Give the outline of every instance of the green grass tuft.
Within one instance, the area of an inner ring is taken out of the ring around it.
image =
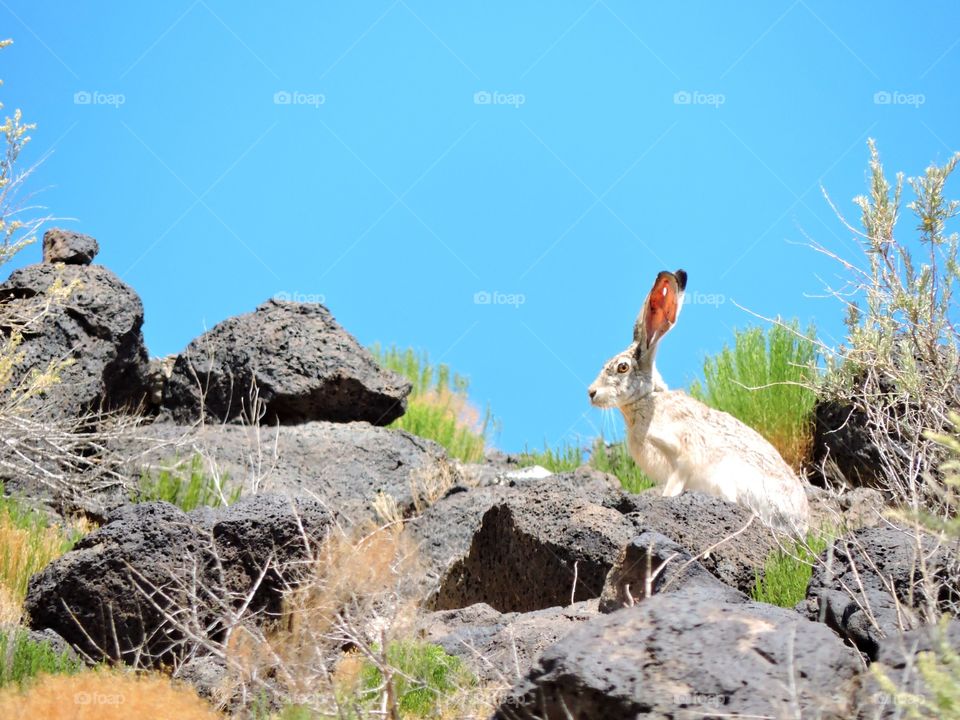
[[[518,456],[520,465],[525,467],[538,465],[554,473],[571,472],[584,464],[584,450],[577,445],[565,444],[554,450],[545,444],[543,451],[534,451],[526,450]]]
[[[48,643],[32,639],[26,631],[20,628],[0,629],[0,688],[14,683],[21,687],[28,680],[39,674],[71,674],[83,669],[85,665],[79,658],[73,657],[66,651],[57,651]]]
[[[419,353],[411,349],[401,350],[394,346],[385,349],[375,344],[370,350],[381,365],[409,379],[413,385],[405,414],[390,425],[427,439],[434,440],[444,447],[451,456],[466,462],[479,462],[483,460],[487,435],[495,424],[489,408],[482,414],[468,402],[469,380],[453,372],[444,364],[432,365],[426,353]]]
[[[621,441],[608,446],[601,436],[596,442],[589,463],[598,470],[615,475],[619,480],[624,490],[630,493],[639,493],[655,486],[654,482],[637,466],[630,454],[625,441]]]
[[[737,331],[733,349],[725,346],[719,354],[704,361],[705,384],[694,382],[690,388],[691,395],[712,407],[729,413],[756,430],[775,446],[788,463],[797,470],[808,459],[812,444],[812,415],[816,397],[812,387],[816,378],[817,349],[814,340],[815,332],[812,326],[802,335],[798,335],[798,323],[794,320],[787,328],[775,324],[765,334],[760,327]]]
[[[616,476],[624,490],[631,493],[638,493],[655,486],[655,483],[646,476],[633,460],[624,441],[607,445],[602,437],[597,439],[587,461],[589,465],[596,469]],[[520,464],[524,466],[539,465],[554,473],[571,472],[583,465],[585,452],[580,446],[567,443],[555,449],[545,445],[543,451],[526,451],[520,455]]]
[[[427,717],[434,713],[441,699],[461,689],[476,686],[477,680],[466,668],[460,659],[448,654],[438,645],[409,642],[392,642],[387,646],[386,661],[393,670],[394,693],[401,716]],[[367,662],[361,670],[361,692],[370,702],[381,698],[384,679],[380,669]]]
[[[187,512],[201,506],[219,507],[232,504],[238,500],[243,489],[239,486],[231,486],[228,476],[224,475],[219,480],[206,472],[203,459],[200,455],[195,455],[185,469],[182,463],[175,463],[173,467],[162,469],[152,474],[147,471],[143,471],[138,488],[134,489],[131,499],[135,502],[166,501],[179,507]]]
[[[797,541],[791,550],[777,550],[767,558],[762,576],[758,572],[751,595],[754,600],[783,607],[791,608],[804,599],[816,559],[828,546],[832,540],[828,534],[810,532],[804,542]]]

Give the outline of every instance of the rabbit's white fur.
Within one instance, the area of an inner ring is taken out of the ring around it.
[[[758,433],[727,413],[710,408],[681,391],[669,391],[653,363],[659,341],[676,321],[682,302],[687,273],[679,270],[675,273],[661,272],[646,300],[634,329],[634,343],[607,362],[589,390],[592,403],[599,407],[619,407],[626,421],[628,449],[640,468],[661,487],[664,496],[676,495],[688,488],[721,497],[749,508],[770,525],[800,533],[807,530],[809,511],[806,494],[800,480],[771,444]]]

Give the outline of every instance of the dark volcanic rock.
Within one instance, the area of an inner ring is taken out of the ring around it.
[[[623,494],[609,476],[586,469],[577,472],[558,475],[527,483],[488,509],[472,539],[468,554],[450,567],[431,603],[435,609],[452,609],[483,602],[502,612],[526,612],[570,603],[599,597],[606,574],[622,547],[635,534],[632,522],[614,508],[622,502]]]
[[[865,675],[858,693],[858,718],[865,720],[899,720],[910,716],[910,711],[917,708],[919,697],[935,703],[935,698],[917,664],[918,654],[929,652],[934,652],[941,664],[941,669],[945,669],[948,655],[960,652],[960,622],[952,620],[944,626],[932,625],[904,633],[897,634],[880,641],[877,659],[870,673]],[[882,687],[875,673],[881,673],[892,685],[894,690]]]
[[[123,441],[115,450],[133,459],[125,474],[135,481],[145,469],[149,472],[174,464],[177,459],[189,470],[190,460],[197,455],[202,456],[207,467],[225,476],[229,485],[294,496],[312,496],[349,520],[367,519],[374,515],[373,504],[380,492],[389,495],[406,515],[414,510],[414,489],[439,484],[455,485],[459,477],[440,445],[402,431],[377,427],[362,422],[350,423],[311,422],[301,425],[272,427],[231,425],[181,426],[165,423],[156,423],[142,431],[140,439]]]
[[[222,697],[225,688],[229,685],[230,679],[226,664],[222,659],[207,655],[191,658],[179,666],[173,676],[177,680],[191,685],[196,691],[198,695],[216,705],[228,698]]]
[[[340,422],[363,421],[385,426],[404,413],[411,384],[399,375],[381,368],[370,353],[336,322],[324,305],[269,300],[250,314],[229,318],[190,343],[176,361],[164,393],[164,404],[177,422],[192,422],[204,415],[222,421],[253,417],[252,394],[255,390],[264,411],[264,423],[297,424],[317,419]]]
[[[597,616],[596,599],[577,603],[566,608],[556,607],[525,613],[500,613],[484,603],[460,609],[429,613],[418,621],[418,634],[423,641],[440,645],[448,653],[459,657],[482,681],[512,686],[527,674],[543,650],[589,619]]]
[[[686,550],[660,533],[648,532],[632,539],[621,551],[607,576],[598,606],[600,611],[606,613],[632,606],[646,597],[665,592],[675,592],[696,587],[713,592],[718,599],[746,601],[747,596],[723,583],[707,570],[701,563],[694,560]]]
[[[32,629],[52,629],[92,659],[109,658],[148,665],[164,664],[186,654],[194,643],[193,634],[217,640],[226,621],[246,602],[246,619],[251,622],[279,610],[283,584],[296,578],[316,543],[322,540],[332,520],[331,514],[313,500],[263,495],[246,498],[230,508],[214,510],[206,508],[188,514],[163,502],[123,506],[104,526],[80,540],[74,549],[31,578],[25,608]]]
[[[54,228],[44,232],[42,247],[44,264],[61,263],[83,265],[90,265],[99,251],[99,245],[96,239],[90,236],[64,229]]]
[[[428,575],[428,580],[436,586],[454,563],[461,560],[468,554],[473,537],[480,525],[484,515],[491,507],[515,492],[515,488],[495,485],[473,488],[460,485],[453,488],[443,497],[405,525],[405,532],[410,535],[416,544]]]
[[[17,382],[34,369],[45,369],[50,363],[68,360],[73,362],[60,372],[61,382],[48,390],[48,396],[53,399],[53,411],[76,414],[105,407],[139,406],[146,398],[148,359],[141,330],[144,321],[142,304],[137,294],[109,270],[101,266],[71,265],[33,265],[14,271],[0,289],[0,302],[5,303],[6,316],[22,322],[39,315],[48,302],[50,288],[58,279],[65,285],[75,282],[80,283],[63,301],[52,303],[48,312],[38,321],[32,322],[24,329],[23,360],[17,366],[13,382]],[[7,334],[11,329],[9,325],[1,330]]]
[[[832,401],[820,401],[814,409],[814,428],[813,459],[815,465],[830,468],[829,479],[834,482],[840,482],[858,486],[877,487],[880,483],[879,469],[882,465],[880,451],[874,442],[865,414],[855,408]]]
[[[924,619],[922,613],[926,607],[933,606],[942,611],[956,612],[960,591],[956,548],[941,546],[935,537],[922,533],[918,541],[915,531],[893,527],[876,527],[857,530],[839,539],[823,553],[815,568],[808,587],[806,609],[808,616],[825,623],[847,638],[871,659],[876,659],[882,639],[919,626]]]
[[[709,556],[699,559],[708,570],[726,584],[748,594],[754,586],[757,571],[763,569],[766,558],[778,547],[778,536],[758,519],[753,518],[749,510],[716,497],[696,492],[686,492],[674,497],[662,497],[653,492],[630,496],[628,505],[623,508],[636,527],[636,534],[651,531],[661,533],[676,542],[697,557],[709,549]]]
[[[695,586],[648,598],[636,605],[583,623],[545,651],[526,679],[513,690],[494,716],[500,720],[556,718],[591,718],[786,717],[849,718],[856,675],[860,667],[858,656],[827,628],[804,619],[792,611],[758,603],[725,600],[708,588]]]

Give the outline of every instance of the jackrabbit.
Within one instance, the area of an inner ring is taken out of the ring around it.
[[[626,421],[628,449],[640,468],[661,487],[663,496],[675,496],[685,489],[696,490],[721,497],[749,508],[765,522],[776,527],[802,533],[806,531],[809,513],[808,503],[801,481],[770,443],[754,430],[727,413],[710,408],[681,391],[670,391],[655,367],[654,360],[659,342],[676,323],[682,304],[688,275],[685,271],[660,271],[634,326],[633,342],[623,351],[608,361],[588,391],[592,405],[603,408],[619,407]]]

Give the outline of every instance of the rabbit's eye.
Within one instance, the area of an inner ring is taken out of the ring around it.
[[[619,362],[615,370],[619,373],[626,373],[629,369],[629,364],[626,362]]]

